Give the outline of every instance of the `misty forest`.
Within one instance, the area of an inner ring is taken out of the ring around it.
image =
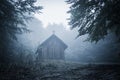
[[[120,0],[0,0],[0,80],[120,80],[120,22]]]

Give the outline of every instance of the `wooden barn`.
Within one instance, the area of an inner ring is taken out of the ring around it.
[[[43,59],[47,60],[45,59],[49,60],[51,59],[54,60],[64,60],[65,56],[65,53],[64,52],[67,47],[67,45],[60,39],[54,34],[53,33],[50,37],[41,44],[39,45],[36,53],[37,55],[37,60],[45,60]]]

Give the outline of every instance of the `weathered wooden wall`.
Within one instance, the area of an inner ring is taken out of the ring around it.
[[[64,49],[60,43],[56,41],[52,41],[50,42],[46,45],[40,48],[38,54],[39,52],[38,56],[41,56],[38,58],[45,59],[56,59],[63,60],[64,58]]]

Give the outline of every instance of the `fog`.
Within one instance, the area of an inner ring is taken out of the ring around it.
[[[120,80],[120,31],[120,16],[119,18],[120,12],[119,10],[120,6],[120,0],[1,0],[0,3],[0,80]]]
[[[111,34],[107,36],[104,40],[101,40],[97,43],[92,43],[88,41],[84,41],[87,39],[87,35],[81,36],[77,38],[75,37],[78,35],[77,28],[72,30],[68,30],[62,23],[58,24],[54,23],[53,24],[49,23],[46,28],[43,27],[43,23],[39,20],[35,18],[29,22],[27,26],[32,31],[29,33],[25,33],[21,35],[17,36],[20,38],[18,39],[21,44],[25,46],[30,50],[32,51],[34,55],[36,55],[35,53],[39,45],[53,34],[53,31],[55,31],[55,35],[59,37],[68,47],[65,52],[65,58],[67,61],[82,62],[101,62],[99,63],[108,62],[115,62],[115,63],[119,62],[119,44],[117,43],[115,43],[115,37]],[[117,48],[116,46],[117,44]]]
[[[72,30],[68,29],[70,28],[70,25],[68,25],[69,20],[66,19],[70,17],[70,16],[71,15],[66,12],[69,11],[69,6],[71,5],[66,4],[64,0],[54,0],[48,1],[42,0],[38,0],[36,4],[36,5],[40,5],[40,3],[43,7],[42,13],[40,14],[34,14],[34,19],[33,19],[28,23],[27,24],[28,28],[32,31],[29,33],[25,33],[21,35],[18,36],[19,39],[18,39],[20,43],[33,52],[34,56],[39,45],[53,34],[53,31],[55,31],[55,35],[59,37],[68,47],[65,52],[65,59],[69,61],[82,62],[115,62],[115,63],[119,62],[120,52],[119,50],[120,44],[116,43],[115,38],[116,37],[112,34],[108,34],[110,35],[106,36],[104,40],[101,40],[97,43],[93,42],[85,41],[87,39],[88,35],[81,36],[77,38],[76,37],[78,34],[77,28],[76,28]]]

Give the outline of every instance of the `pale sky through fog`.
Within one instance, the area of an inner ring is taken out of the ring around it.
[[[61,23],[65,26],[66,26],[67,29],[69,27],[67,18],[69,18],[70,14],[67,14],[68,9],[69,11],[69,5],[64,1],[66,0],[37,0],[37,1],[36,5],[40,5],[43,6],[42,14],[38,15],[40,14],[35,14],[35,17],[41,21],[42,21],[43,25],[43,27],[48,27],[46,26],[50,23],[51,24],[56,23],[57,24],[61,24]]]

